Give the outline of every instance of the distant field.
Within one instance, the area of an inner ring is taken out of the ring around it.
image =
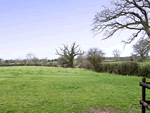
[[[47,64],[53,63],[54,65],[54,63],[57,64],[57,61],[52,61],[54,62],[47,62]]]
[[[137,63],[141,66],[150,65],[150,60],[146,60],[145,62],[139,62]]]
[[[53,61],[55,62],[47,62],[47,64],[52,63],[58,64],[57,63],[57,61]],[[74,61],[74,64],[77,64],[77,61]]]
[[[102,107],[102,106],[115,108],[125,113],[131,113],[135,112],[140,113],[141,111],[141,106],[138,101],[141,100],[141,88],[138,83],[142,81],[142,77],[130,76],[124,76],[105,73],[99,73],[88,70],[81,69],[77,69],[54,67],[30,66],[16,66],[14,67],[0,67],[0,113],[42,113],[82,113],[89,110],[90,106],[97,106]],[[150,90],[146,90],[146,95],[150,95]],[[147,82],[150,82],[150,79],[146,79]],[[150,96],[145,97],[149,100]]]
[[[141,67],[146,65],[150,65],[150,60],[146,60],[145,62],[137,62]],[[122,63],[127,61],[115,61],[111,62],[113,61],[107,62],[103,61],[105,62],[101,62],[105,64],[108,63],[110,64],[115,63]],[[53,62],[49,62],[46,64],[53,63],[57,64],[57,61]],[[74,64],[77,64],[77,61],[74,61]],[[77,65],[76,67],[78,67]],[[130,61],[129,60],[129,62],[130,62]]]
[[[114,61],[112,62],[101,62],[104,63],[122,63],[127,61]]]
[[[141,67],[146,65],[150,65],[150,60],[146,60],[145,62],[137,62]],[[115,61],[111,62],[113,61],[107,62],[103,61],[105,62],[101,62],[105,64],[108,63],[110,64],[115,63],[122,63],[127,61]],[[53,63],[57,64],[57,61],[53,61],[55,62],[46,62],[48,63],[46,64]],[[77,61],[74,61],[74,64],[77,64]],[[10,63],[13,64],[15,63]]]

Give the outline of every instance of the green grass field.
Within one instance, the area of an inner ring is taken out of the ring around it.
[[[76,113],[88,111],[91,106],[96,106],[103,107],[101,106],[111,107],[119,110],[125,113],[133,113],[133,110],[139,113],[141,112],[141,108],[139,102],[141,99],[141,94],[142,88],[138,83],[142,81],[142,77],[129,76],[125,76],[103,73],[99,73],[88,70],[80,69],[76,69],[56,67],[22,66],[14,67],[0,67],[0,113],[59,113]],[[147,90],[146,93],[147,94],[146,99],[150,99],[150,90]],[[150,79],[145,79],[149,82],[150,82]]]

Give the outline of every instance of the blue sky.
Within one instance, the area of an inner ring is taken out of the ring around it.
[[[127,40],[131,35],[132,31],[127,31],[120,33],[119,32],[113,36],[109,39],[102,41],[100,39],[104,38],[102,33],[94,37],[94,35],[91,30],[92,28],[91,24],[96,13],[103,10],[102,5],[109,5],[109,0],[50,0],[3,0],[0,4],[0,58],[5,59],[15,59],[19,58],[24,59],[28,53],[34,53],[37,58],[42,58],[54,59],[60,57],[54,53],[56,53],[55,49],[60,49],[57,47],[63,47],[62,43],[63,44],[68,44],[69,47],[73,42],[81,46],[81,50],[86,51],[90,48],[96,47],[104,51],[107,54],[104,56],[113,57],[112,50],[117,49],[121,51],[121,56],[129,56],[132,51],[133,51],[132,46],[137,40],[130,44],[125,46],[127,47],[123,50],[124,43],[121,43],[122,40]]]

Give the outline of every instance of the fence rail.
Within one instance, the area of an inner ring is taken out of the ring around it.
[[[141,113],[147,113],[145,111],[147,110],[145,109],[146,107],[149,111],[150,109],[150,104],[149,106],[150,102],[150,101],[146,101],[145,99],[146,93],[146,88],[150,89],[150,82],[146,82],[145,77],[143,77],[142,80],[143,81],[138,84],[141,86],[142,86],[142,100],[140,100],[140,104],[142,104],[142,106],[141,110],[142,108]]]

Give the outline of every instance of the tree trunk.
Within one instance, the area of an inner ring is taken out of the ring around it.
[[[145,56],[141,55],[140,61],[143,62],[144,58],[144,57]]]
[[[73,68],[73,61],[74,57],[71,57],[68,63],[68,66],[72,68]]]

